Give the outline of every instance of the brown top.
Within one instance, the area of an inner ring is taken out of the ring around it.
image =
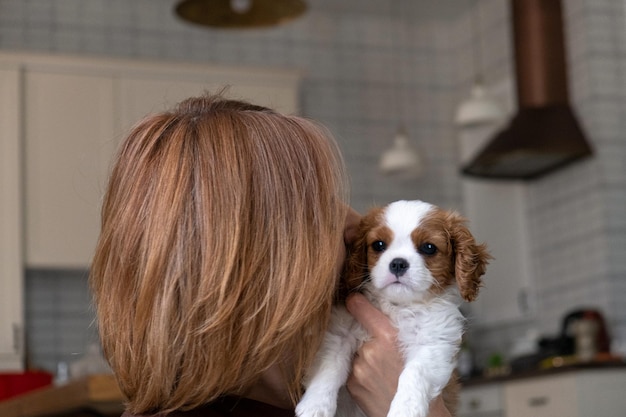
[[[237,397],[224,397],[216,401],[195,409],[187,411],[175,411],[168,414],[161,413],[136,415],[125,412],[121,417],[294,417],[296,413],[292,410],[281,409],[265,403],[249,399]]]

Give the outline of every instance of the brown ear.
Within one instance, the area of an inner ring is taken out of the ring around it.
[[[363,281],[368,274],[367,265],[367,248],[365,234],[362,230],[361,226],[359,226],[358,236],[356,240],[347,247],[347,256],[341,276],[339,286],[338,297],[338,301],[343,302],[349,293],[358,290]]]
[[[367,244],[367,234],[375,225],[379,220],[378,217],[382,210],[381,208],[375,208],[371,210],[360,220],[354,241],[349,244],[347,248],[347,257],[342,274],[339,287],[339,300],[343,301],[350,292],[358,291],[363,283],[369,276],[367,253],[368,249]]]
[[[482,284],[481,278],[484,274],[489,261],[493,257],[489,254],[485,244],[478,244],[469,230],[466,225],[466,219],[456,213],[451,213],[447,220],[450,237],[455,256],[454,259],[454,274],[462,297],[467,301],[473,301],[477,297],[479,288]]]
[[[348,250],[348,255],[344,270],[343,280],[348,291],[352,291],[358,288],[368,274],[367,263],[367,246],[364,238],[359,238]]]

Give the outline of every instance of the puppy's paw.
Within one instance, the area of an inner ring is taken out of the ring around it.
[[[327,409],[323,409],[319,406],[313,407],[301,407],[299,404],[296,408],[296,417],[334,417],[334,412]]]
[[[304,411],[297,409],[296,410],[296,416],[299,417],[334,417],[334,414],[328,414],[328,412],[324,410],[314,410]]]
[[[334,417],[336,410],[336,395],[334,400],[331,395],[320,395],[322,396],[308,395],[305,393],[301,401],[297,405],[295,411],[297,417]]]
[[[394,398],[391,404],[387,417],[427,417],[429,412],[429,401],[425,397],[418,395],[404,395],[399,391]]]

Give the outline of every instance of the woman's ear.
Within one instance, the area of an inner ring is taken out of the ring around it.
[[[485,244],[478,244],[466,225],[466,219],[456,213],[452,213],[448,219],[448,229],[454,253],[454,273],[462,298],[467,301],[474,301],[482,284],[482,276],[485,272],[490,259],[493,259],[489,253]]]

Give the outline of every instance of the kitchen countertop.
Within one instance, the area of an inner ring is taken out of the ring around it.
[[[63,416],[84,412],[94,415],[107,416],[120,416],[123,411],[124,398],[112,374],[105,375],[94,375],[71,381],[63,386],[52,386],[40,389],[0,402],[0,417],[34,417]],[[505,375],[490,377],[475,377],[461,380],[462,385],[467,387],[493,383],[500,383],[527,378],[532,378],[569,372],[589,370],[626,368],[626,361],[603,361],[601,362],[581,363],[546,369],[537,369]]]
[[[461,384],[466,387],[492,383],[501,383],[520,379],[533,378],[570,372],[574,372],[588,370],[594,370],[626,368],[626,363],[622,360],[614,361],[603,361],[583,363],[578,363],[561,366],[554,366],[547,368],[538,368],[525,371],[511,373],[502,375],[485,377],[486,376],[478,376],[465,379],[461,379]]]
[[[61,416],[88,411],[92,414],[106,416],[119,416],[123,411],[124,398],[115,380],[113,375],[93,375],[72,381],[64,385],[46,387],[0,402],[0,417],[30,417]]]

